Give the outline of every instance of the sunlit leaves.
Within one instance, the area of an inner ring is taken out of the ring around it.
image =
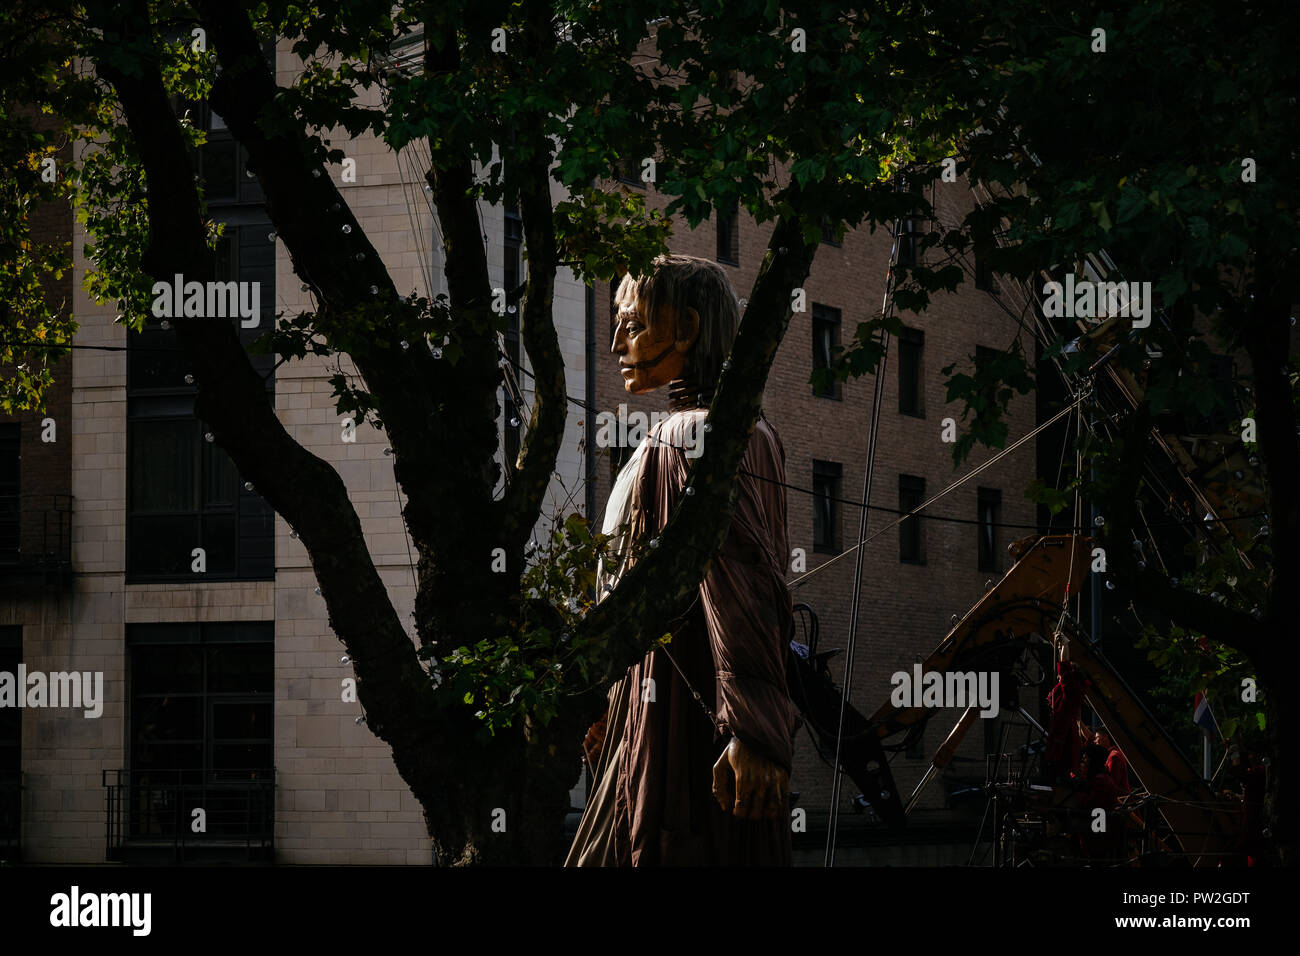
[[[45,230],[33,230],[33,217],[39,213],[61,217],[77,178],[73,146],[81,137],[74,120],[93,115],[99,103],[93,86],[69,70],[74,43],[66,33],[41,29],[41,22],[53,14],[8,4],[0,13],[0,35],[5,53],[0,59],[0,163],[5,171],[0,180],[0,369],[0,412],[42,408],[44,392],[52,383],[52,366],[67,353],[66,346],[76,328],[68,298],[58,293],[71,265],[71,244],[61,239],[47,240]]]
[[[522,598],[509,633],[456,648],[437,662],[439,681],[436,694],[442,707],[468,707],[481,723],[480,736],[490,736],[512,726],[546,725],[558,712],[561,697],[587,690],[592,677],[588,667],[591,648],[575,635],[580,621],[594,603],[597,564],[612,562],[609,534],[592,533],[586,519],[574,513],[556,522],[546,539],[530,548],[529,563],[521,581]]]
[[[558,244],[563,258],[580,277],[589,280],[610,281],[629,271],[639,273],[649,269],[650,261],[665,247],[672,223],[658,214],[657,210],[646,211],[642,194],[628,187],[617,187],[609,191],[594,189],[576,191],[572,198],[557,203],[555,210]]]
[[[954,373],[956,363],[943,369],[943,374],[949,375],[946,402],[963,401],[962,422],[969,420],[969,427],[960,434],[953,448],[954,465],[959,465],[977,442],[988,447],[1004,447],[1009,430],[1004,416],[1014,396],[1028,394],[1034,388],[1034,379],[1021,345],[1018,340],[1006,351],[990,351],[976,356],[972,373]]]

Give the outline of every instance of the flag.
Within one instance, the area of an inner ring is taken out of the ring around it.
[[[1203,693],[1197,692],[1194,696],[1194,722],[1203,729],[1212,734],[1220,736],[1218,726],[1212,713],[1207,699]]]

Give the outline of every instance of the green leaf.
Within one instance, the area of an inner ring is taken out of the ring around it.
[[[1116,219],[1116,224],[1123,224],[1136,218],[1146,209],[1147,200],[1137,188],[1124,189],[1117,208]]]
[[[1097,221],[1101,229],[1106,232],[1110,231],[1112,227],[1112,222],[1104,202],[1089,202],[1089,206],[1092,210]]]

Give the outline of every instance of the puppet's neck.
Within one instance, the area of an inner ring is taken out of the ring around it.
[[[678,379],[669,383],[669,409],[674,412],[699,408],[707,408],[712,398],[712,389],[702,389],[692,381],[685,379]]]

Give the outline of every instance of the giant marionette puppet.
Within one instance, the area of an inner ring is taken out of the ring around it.
[[[784,661],[793,630],[791,600],[784,578],[787,556],[784,450],[774,428],[759,417],[737,476],[741,492],[728,536],[687,608],[664,606],[651,611],[674,636],[667,646],[657,646],[610,688],[606,714],[589,732],[583,746],[593,773],[592,789],[567,865],[789,865],[791,849],[788,800],[795,713],[787,692]],[[617,568],[598,575],[599,599],[609,593],[643,547],[665,527],[701,448],[707,407],[739,325],[739,304],[723,270],[711,261],[684,256],[660,256],[647,276],[623,278],[616,297],[612,345],[627,393],[644,394],[667,387],[672,415],[655,425],[620,472],[607,505],[603,529],[612,535]]]

